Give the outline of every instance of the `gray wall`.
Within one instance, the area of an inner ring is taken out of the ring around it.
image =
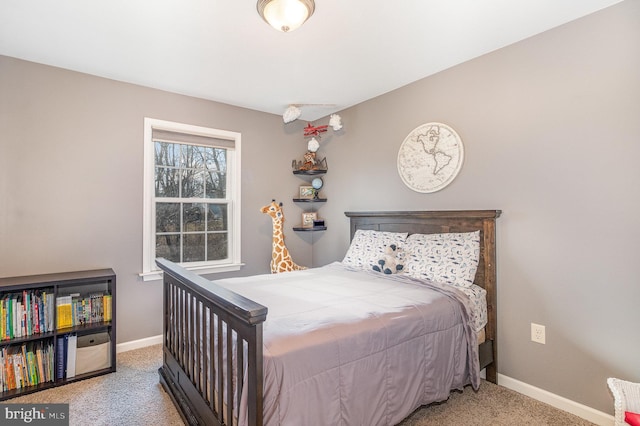
[[[0,56],[0,233],[0,277],[113,267],[117,275],[118,343],[162,334],[161,285],[159,281],[143,282],[138,276],[142,266],[143,117],[149,117],[242,132],[242,258],[246,265],[239,275],[269,272],[271,219],[258,211],[273,198],[289,199],[288,209],[293,210],[291,199],[299,184],[291,173],[289,150],[296,145],[304,123],[297,123],[285,129],[281,117],[146,88]],[[291,247],[302,265],[311,263],[311,250],[303,240],[291,237]],[[273,182],[287,182],[291,185],[280,185]]]
[[[160,283],[140,281],[142,226],[142,121],[144,116],[242,132],[243,156],[243,275],[269,271],[271,223],[256,210],[274,197],[285,202],[287,244],[297,263],[316,266],[342,259],[348,245],[348,224],[344,210],[503,209],[498,231],[500,373],[612,414],[612,400],[603,381],[610,375],[640,382],[639,287],[634,266],[640,252],[639,190],[640,166],[640,1],[628,0],[616,6],[448,70],[341,112],[345,129],[323,137],[320,152],[329,159],[324,192],[330,201],[318,209],[330,228],[324,233],[294,233],[290,228],[298,222],[301,208],[290,202],[302,181],[290,173],[290,162],[305,151],[301,122],[283,125],[281,117],[121,83],[0,56],[0,201],[0,275],[7,276],[112,266],[118,275],[118,335],[120,343],[161,334]],[[452,185],[435,194],[418,194],[404,187],[396,171],[396,153],[406,134],[427,121],[442,121],[457,130],[465,144],[465,165]],[[547,345],[529,342],[531,321],[547,326]]]
[[[322,148],[330,161],[325,190],[330,202],[319,210],[327,219],[329,231],[314,244],[314,263],[321,264],[341,258],[348,245],[348,222],[342,212],[352,210],[503,209],[498,225],[499,373],[612,414],[612,400],[604,382],[609,375],[640,382],[640,284],[637,267],[640,253],[640,62],[640,0],[629,1],[474,60],[343,111],[344,136],[333,136]],[[396,156],[401,142],[416,126],[433,120],[449,124],[460,134],[465,146],[465,164],[452,184],[438,193],[420,194],[405,188],[396,171]],[[546,325],[546,346],[530,342],[530,322]]]

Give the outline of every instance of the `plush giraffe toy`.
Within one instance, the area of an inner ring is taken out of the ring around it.
[[[271,273],[276,273],[307,269],[306,267],[295,264],[292,259],[284,243],[284,236],[283,229],[284,215],[282,211],[282,203],[277,204],[274,199],[270,204],[261,208],[260,211],[271,216],[273,225],[273,236],[271,267]]]

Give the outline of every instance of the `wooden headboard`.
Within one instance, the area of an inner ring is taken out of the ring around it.
[[[410,211],[368,212],[344,212],[350,219],[350,235],[352,239],[357,229],[397,232],[419,233],[424,234],[480,231],[480,254],[478,267],[474,283],[487,291],[487,306],[488,322],[485,330],[486,340],[492,343],[480,348],[482,357],[482,351],[490,351],[491,361],[487,366],[486,379],[495,383],[497,379],[497,299],[496,276],[496,220],[501,214],[501,210],[465,210],[463,211]],[[486,367],[481,364],[481,368]]]

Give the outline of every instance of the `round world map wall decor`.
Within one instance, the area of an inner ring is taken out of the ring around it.
[[[399,174],[403,182],[412,190],[423,193],[431,193],[441,190],[452,182],[459,172],[462,166],[464,158],[464,149],[462,141],[458,134],[449,126],[441,123],[431,122],[422,125],[413,130],[404,140],[398,152],[397,165]]]

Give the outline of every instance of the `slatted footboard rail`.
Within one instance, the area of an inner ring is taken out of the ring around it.
[[[190,425],[236,425],[242,394],[246,393],[248,425],[262,426],[263,412],[263,347],[262,324],[266,320],[267,308],[215,284],[165,259],[157,259],[156,263],[164,272],[163,366],[159,369],[160,381],[171,397],[185,422]]]

